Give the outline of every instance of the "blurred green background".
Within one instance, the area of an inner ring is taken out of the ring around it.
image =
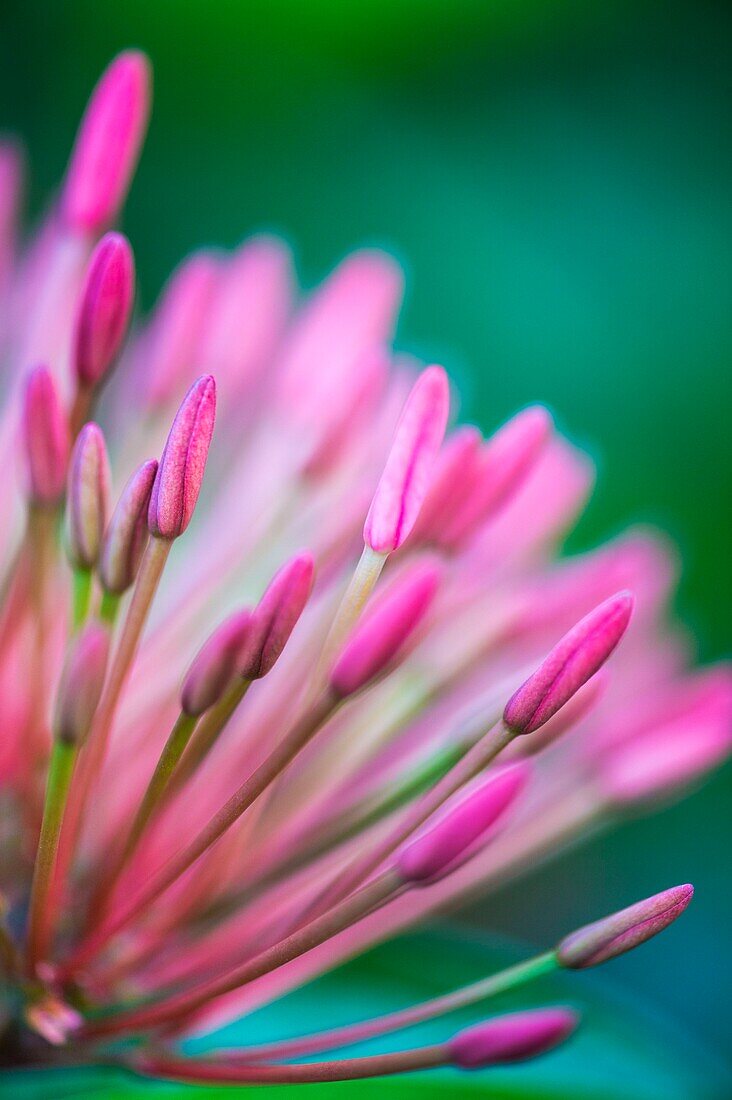
[[[702,656],[716,659],[729,648],[731,511],[732,165],[730,73],[732,9],[723,2],[584,2],[527,0],[126,0],[123,4],[92,0],[4,1],[0,18],[0,127],[22,132],[31,152],[31,212],[60,176],[86,96],[109,57],[126,45],[144,47],[155,63],[156,93],[151,131],[124,221],[137,253],[143,304],[150,305],[164,277],[183,252],[206,241],[233,244],[251,229],[274,228],[294,243],[303,281],[310,285],[353,245],[376,242],[392,249],[407,266],[410,291],[399,334],[400,344],[444,361],[464,387],[464,413],[488,429],[524,402],[543,399],[574,438],[589,446],[601,465],[598,492],[572,544],[581,548],[637,519],[659,521],[681,544],[685,566],[678,609],[698,634]],[[686,803],[602,838],[467,914],[466,919],[544,944],[573,924],[672,883],[691,879],[698,887],[697,901],[676,930],[614,966],[606,981],[647,998],[719,1050],[730,1044],[732,1011],[732,772],[729,768]]]

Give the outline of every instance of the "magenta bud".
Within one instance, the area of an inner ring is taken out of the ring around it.
[[[252,616],[250,611],[245,609],[230,616],[213,631],[192,662],[181,688],[181,709],[190,716],[197,717],[214,705],[221,697],[237,670],[238,658],[252,626]]]
[[[95,387],[107,373],[117,357],[128,329],[133,304],[135,276],[133,254],[129,243],[123,235],[110,231],[99,241],[91,257],[87,271],[76,319],[73,360],[78,381],[84,387]]]
[[[93,623],[84,628],[73,642],[65,663],[58,690],[54,719],[54,734],[57,739],[68,744],[80,745],[87,736],[101,696],[109,651],[109,632],[100,625]]]
[[[537,462],[551,436],[553,423],[549,413],[543,406],[533,406],[520,412],[505,424],[486,442],[478,462],[469,475],[471,482],[470,490],[440,533],[441,541],[453,547],[463,543],[473,535],[477,528],[491,516],[518,491]]]
[[[569,631],[552,650],[535,673],[516,691],[507,704],[503,716],[505,724],[517,734],[528,734],[539,728],[569,700],[578,690],[604,663],[613,651],[627,628],[633,609],[633,596],[627,592],[619,592],[596,607]]]
[[[437,365],[423,371],[410,392],[396,428],[390,451],[367,516],[364,528],[364,541],[376,553],[385,554],[397,549],[411,532],[429,487],[433,466],[444,437],[449,408],[449,384],[444,370]]]
[[[100,232],[115,220],[126,196],[137,162],[148,121],[150,96],[150,68],[146,57],[140,52],[129,50],[118,55],[107,68],[93,91],[78,132],[67,173],[63,197],[63,207],[66,218],[71,227],[79,232],[93,234]]]
[[[148,538],[147,511],[158,466],[157,460],[151,459],[140,465],[130,477],[119,499],[103,539],[99,563],[99,574],[104,589],[111,594],[120,595],[133,583]]]
[[[625,953],[638,946],[662,931],[677,919],[687,908],[694,894],[694,888],[690,883],[668,889],[576,931],[564,938],[556,948],[556,956],[560,964],[567,968],[578,969],[598,965]]]
[[[314,563],[311,554],[304,552],[295,556],[276,573],[258,604],[252,613],[251,626],[238,657],[238,671],[240,676],[249,680],[261,678],[271,670],[281,654],[306,604],[312,589],[314,573]]]
[[[356,627],[333,666],[330,675],[330,686],[337,696],[345,697],[359,690],[385,670],[399,655],[424,618],[434,598],[440,578],[440,569],[432,563],[419,563],[408,570],[375,603]]]
[[[398,857],[397,868],[404,881],[416,885],[427,885],[449,874],[474,854],[488,829],[502,816],[526,785],[531,770],[524,761],[494,771],[473,784],[469,790],[438,813],[436,822],[428,822],[424,831],[404,847]]]
[[[547,1052],[566,1040],[575,1030],[578,1024],[577,1014],[570,1009],[557,1007],[504,1015],[476,1025],[462,1031],[452,1038],[447,1045],[450,1059],[454,1065],[464,1069],[473,1070],[493,1065],[517,1062],[532,1058]]]
[[[164,448],[153,487],[148,512],[148,524],[152,535],[168,540],[175,539],[185,531],[190,521],[199,495],[214,426],[216,402],[216,386],[212,375],[203,375],[191,386],[175,417]]]
[[[28,483],[28,493],[31,503],[41,506],[56,506],[64,496],[69,452],[69,430],[67,417],[62,405],[54,380],[46,367],[38,366],[28,376],[24,392],[22,425],[27,459]]]
[[[103,433],[97,424],[90,422],[83,426],[78,436],[72,452],[69,471],[67,501],[67,542],[70,561],[76,568],[91,569],[97,562],[107,519],[110,489],[110,473],[108,456]]]

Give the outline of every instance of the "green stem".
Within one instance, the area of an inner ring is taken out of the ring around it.
[[[90,609],[92,589],[92,571],[84,568],[74,568],[73,573],[72,622],[72,632],[77,634],[86,620]]]
[[[100,619],[111,627],[115,624],[119,609],[121,597],[119,594],[109,592],[105,590],[103,593],[99,611]]]
[[[60,832],[69,789],[77,754],[77,746],[57,740],[54,744],[49,767],[42,823],[33,876],[28,924],[28,964],[32,974],[42,959],[48,945],[52,924],[49,902],[58,849]]]
[[[394,1032],[447,1014],[517,988],[557,970],[559,966],[554,949],[510,967],[498,973],[449,993],[391,1013],[342,1027],[275,1043],[249,1048],[241,1052],[241,1062],[247,1062],[274,1059],[278,1060],[337,1048]]]
[[[185,749],[196,726],[197,718],[181,713],[175,723],[165,745],[136,814],[122,849],[103,878],[102,884],[96,893],[92,909],[97,915],[105,908],[115,884],[137,847],[147,825],[161,801],[177,764]]]

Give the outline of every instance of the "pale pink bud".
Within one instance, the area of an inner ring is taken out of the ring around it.
[[[454,547],[466,540],[522,486],[527,476],[534,467],[551,435],[553,419],[543,406],[534,406],[519,413],[497,431],[484,447],[478,467],[473,474],[471,490],[450,518],[441,533],[441,541],[446,545]]]
[[[106,525],[110,490],[110,473],[108,456],[103,433],[97,424],[90,422],[83,426],[78,436],[72,452],[69,472],[67,500],[67,541],[70,560],[76,568],[91,569],[96,563]]]
[[[447,1043],[450,1060],[453,1064],[463,1069],[474,1070],[493,1065],[517,1062],[532,1058],[547,1052],[566,1040],[576,1029],[578,1022],[577,1013],[565,1008],[548,1008],[500,1016],[461,1031]]]
[[[110,232],[105,235],[95,248],[89,263],[78,310],[74,338],[74,365],[79,383],[87,387],[95,387],[107,373],[117,357],[128,329],[133,304],[135,275],[133,254],[127,238],[118,233]]]
[[[39,366],[32,371],[27,380],[24,393],[22,425],[27,461],[29,499],[34,505],[53,506],[60,502],[64,494],[70,445],[68,421],[53,378],[46,367]]]
[[[421,508],[413,530],[413,537],[437,541],[447,521],[460,507],[475,487],[475,473],[481,452],[482,438],[480,431],[473,426],[468,425],[457,428],[446,440],[435,461],[427,495]]]
[[[404,573],[366,614],[356,627],[333,666],[330,676],[330,685],[337,696],[345,697],[359,690],[385,670],[400,654],[428,612],[436,592],[441,572],[435,564],[420,563]]]
[[[188,384],[193,374],[207,320],[220,274],[220,265],[214,255],[199,251],[182,262],[169,279],[156,310],[153,326],[146,349],[146,361],[149,371],[149,401],[155,406],[160,406],[182,391],[182,387]]]
[[[203,375],[191,386],[176,415],[165,445],[153,487],[148,513],[148,525],[152,535],[169,540],[175,539],[185,531],[191,519],[200,491],[214,425],[216,402],[216,386],[212,375]]]
[[[443,440],[449,408],[449,386],[446,374],[441,367],[433,366],[422,372],[409,395],[396,428],[390,451],[368,513],[364,528],[364,540],[376,553],[385,554],[397,549],[411,532],[429,487],[434,462]]]
[[[181,689],[181,706],[183,711],[191,717],[197,717],[217,702],[231,681],[237,669],[238,658],[252,625],[251,611],[245,609],[230,616],[214,630],[195,657],[187,673]]]
[[[89,731],[101,695],[109,651],[109,632],[100,625],[93,623],[83,629],[73,643],[65,663],[58,690],[53,727],[56,738],[68,744],[81,744]]]
[[[397,869],[403,880],[414,885],[427,885],[449,874],[473,855],[488,830],[504,813],[514,801],[527,782],[529,771],[528,765],[523,762],[496,770],[477,781],[468,792],[460,795],[457,802],[453,801],[437,815],[437,822],[428,822],[424,831],[404,847],[397,859]]]
[[[391,342],[403,291],[403,275],[389,254],[374,250],[361,250],[347,256],[312,295],[294,321],[282,355],[276,398],[282,413],[307,433],[321,425],[324,417],[328,424],[342,407],[344,390],[351,390],[351,377],[366,353]]]
[[[517,734],[528,734],[539,728],[568,701],[589,678],[604,664],[619,642],[629,623],[634,602],[631,593],[620,592],[597,606],[567,633],[544,660],[539,668],[511,697],[504,711],[504,723]]]
[[[561,941],[556,950],[556,956],[561,966],[575,969],[595,966],[621,955],[646,941],[665,929],[683,913],[691,901],[695,890],[691,884],[683,884],[666,890],[573,932]]]
[[[303,611],[312,589],[314,573],[314,563],[311,555],[305,552],[297,555],[282,567],[275,575],[252,614],[251,626],[238,658],[238,672],[244,678],[250,680],[264,677],[276,663]]]
[[[148,121],[150,94],[150,73],[148,61],[142,53],[130,50],[119,54],[106,69],[93,92],[78,132],[67,173],[63,198],[64,214],[70,226],[79,232],[93,234],[101,231],[115,220],[126,196],[137,162]]]
[[[604,796],[610,804],[620,809],[673,796],[696,781],[723,761],[732,749],[732,684],[721,668],[717,675],[709,678],[708,685],[690,705],[666,716],[644,730],[637,729],[632,736],[610,747],[600,767],[600,779]]]
[[[118,595],[124,592],[134,581],[148,537],[147,514],[152,489],[158,466],[157,460],[151,459],[141,464],[131,475],[121,495],[104,536],[99,563],[99,573],[102,584],[107,592]]]

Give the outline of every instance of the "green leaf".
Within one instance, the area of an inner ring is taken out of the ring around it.
[[[328,1085],[327,1095],[339,1100],[392,1097],[396,1100],[485,1097],[494,1100],[721,1100],[732,1094],[732,1086],[725,1070],[667,1023],[661,1023],[637,1005],[627,1003],[608,991],[602,975],[578,973],[544,977],[531,986],[469,1010],[349,1049],[352,1054],[438,1041],[484,1016],[543,1004],[571,1003],[584,1015],[581,1030],[565,1047],[529,1064],[472,1074],[448,1070],[406,1077]],[[289,1037],[313,1027],[324,1028],[394,1009],[480,977],[518,959],[518,952],[446,932],[433,931],[408,936],[375,949],[367,955],[208,1037],[190,1044],[190,1052]],[[140,1079],[119,1068],[83,1068],[7,1072],[0,1080],[0,1097],[16,1100],[87,1100],[196,1100],[223,1096],[224,1090]],[[303,1100],[322,1095],[323,1085],[299,1087]],[[283,1086],[268,1088],[264,1095],[275,1100],[293,1093]],[[244,1087],[227,1089],[224,1095],[239,1096],[251,1091]]]

